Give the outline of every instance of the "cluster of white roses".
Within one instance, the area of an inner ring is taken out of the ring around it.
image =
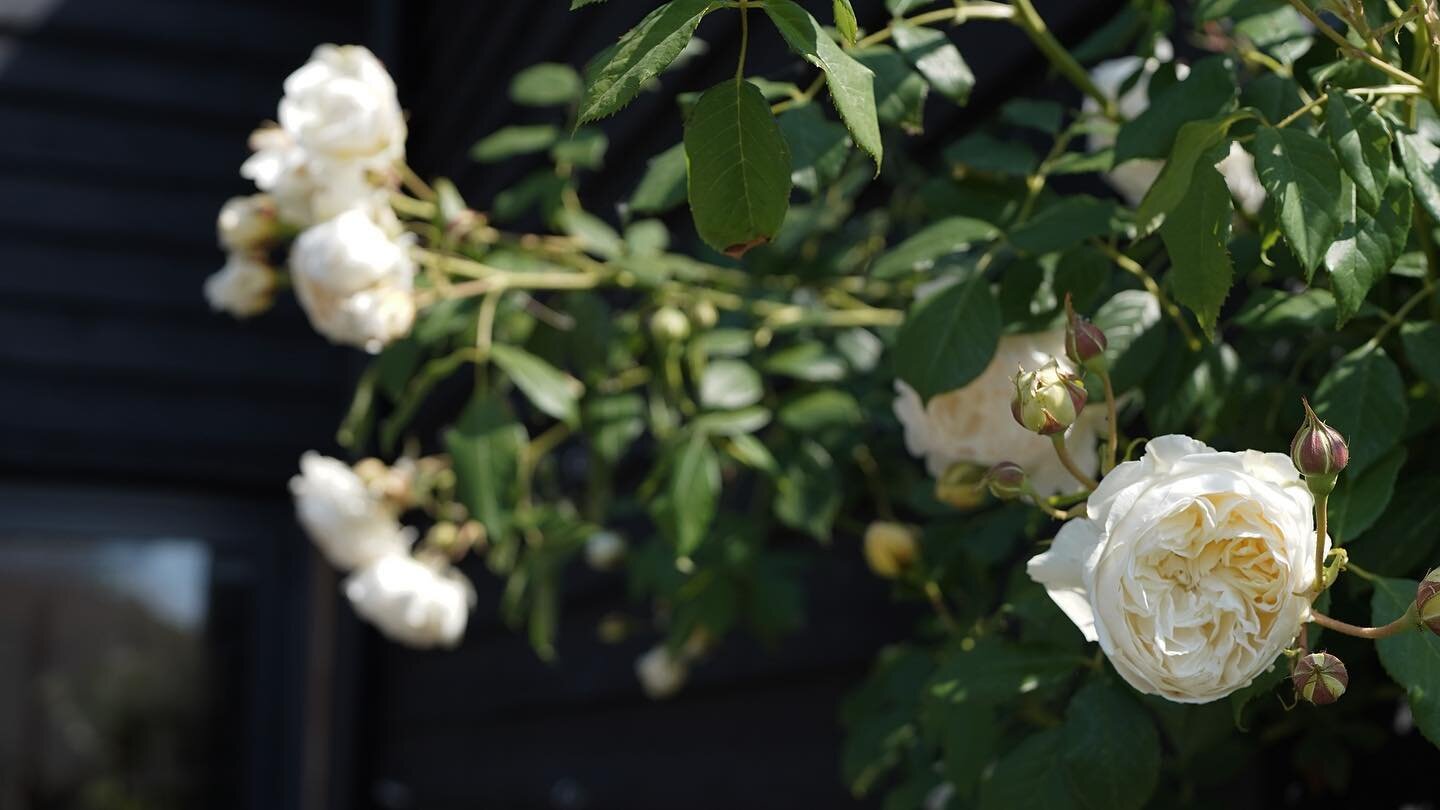
[[[358,614],[395,641],[419,648],[456,646],[462,636],[476,595],[470,582],[441,555],[427,552],[412,554],[415,530],[401,526],[399,515],[402,507],[396,496],[409,488],[412,472],[403,465],[367,471],[366,477],[339,460],[310,451],[301,458],[301,473],[289,482],[301,524],[329,563],[350,573],[342,588]]]
[[[280,276],[270,259],[289,235],[298,233],[287,254],[290,279],[299,301],[316,330],[334,343],[356,346],[373,352],[408,332],[415,318],[413,287],[415,268],[408,251],[409,241],[389,204],[389,196],[405,156],[406,124],[392,79],[371,52],[360,46],[321,45],[308,62],[286,79],[276,125],[265,126],[251,135],[252,156],[241,166],[241,174],[255,183],[262,193],[230,200],[221,211],[218,224],[220,242],[230,256],[224,268],[205,282],[205,293],[212,307],[243,319],[269,308]]]

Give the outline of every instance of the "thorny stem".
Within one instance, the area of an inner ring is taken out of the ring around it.
[[[1106,404],[1108,425],[1108,435],[1107,452],[1101,468],[1102,476],[1112,470],[1116,464],[1118,449],[1118,418],[1116,398],[1111,378],[1108,369],[1102,369],[1097,373],[1102,382]]]
[[[1342,51],[1404,83],[1424,88],[1425,83],[1409,73],[1388,63],[1352,43],[1327,23],[1303,0],[1288,0],[1288,2],[1318,30],[1338,46]]]
[[[1066,446],[1063,432],[1051,436],[1053,446],[1061,463],[1079,483],[1092,490],[1098,486],[1098,482],[1087,474],[1075,463]]]

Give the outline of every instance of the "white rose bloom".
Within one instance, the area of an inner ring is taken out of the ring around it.
[[[315,329],[335,343],[358,346],[374,353],[391,341],[408,333],[416,315],[413,291],[414,266],[407,253],[405,241],[391,237],[387,231],[375,223],[365,210],[354,209],[304,231],[296,240],[289,255],[295,293]]]
[[[276,204],[270,196],[265,194],[233,197],[223,205],[217,219],[217,234],[221,246],[231,252],[261,252],[267,250],[277,234],[278,227]]]
[[[1123,121],[1133,120],[1149,107],[1149,82],[1161,65],[1173,59],[1173,49],[1168,41],[1160,40],[1155,47],[1155,55],[1147,60],[1134,56],[1100,62],[1090,73],[1091,79],[1106,96],[1116,101],[1117,111]],[[1216,165],[1243,211],[1252,216],[1258,213],[1267,197],[1256,172],[1253,159],[1237,144],[1232,143],[1229,155]],[[1106,181],[1132,206],[1138,205],[1158,177],[1164,164],[1163,160],[1142,158],[1128,161],[1112,168],[1105,176]],[[1116,136],[1108,133],[1092,133],[1088,138],[1089,151],[1099,151],[1114,146]],[[1087,96],[1082,109],[1089,115],[1099,115],[1099,104]],[[1183,80],[1189,73],[1188,65],[1176,64],[1176,78]],[[1122,87],[1138,70],[1139,76],[1124,93],[1120,94]]]
[[[344,592],[358,614],[373,624],[387,637],[397,642],[417,648],[455,647],[461,638],[476,597],[471,583],[457,570],[442,562],[422,562],[404,552],[383,557],[351,575],[344,583]]]
[[[273,198],[280,221],[299,227],[305,227],[334,217],[351,209],[362,208],[377,216],[388,211],[387,190],[373,181],[361,164],[328,164],[318,162],[285,131],[274,126],[255,130],[250,139],[250,146],[254,153],[242,165],[240,173]]]
[[[925,458],[928,472],[937,478],[958,461],[990,466],[1001,461],[1013,461],[1024,468],[1036,489],[1043,495],[1074,491],[1080,486],[1059,461],[1050,438],[1027,430],[1014,421],[1010,407],[1015,391],[1013,379],[1018,367],[1035,370],[1056,356],[1064,369],[1073,370],[1064,357],[1064,330],[1052,330],[1047,332],[1001,336],[993,359],[980,376],[962,388],[936,395],[925,405],[912,387],[897,379],[894,410],[904,429],[906,447],[912,455]],[[1097,436],[1104,423],[1103,407],[1093,404],[1085,409],[1066,434],[1067,446],[1077,465],[1092,476],[1098,469]]]
[[[404,157],[406,126],[393,80],[376,57],[366,47],[322,45],[315,49],[310,60],[286,79],[278,113],[281,126],[317,164],[326,168],[353,164],[382,172]]]
[[[337,568],[348,570],[368,565],[381,558],[406,553],[411,539],[400,525],[394,512],[372,493],[349,466],[338,460],[310,451],[301,457],[301,474],[290,479],[290,488],[295,500],[299,521],[325,557]]]
[[[226,312],[237,318],[247,318],[261,313],[269,309],[273,303],[278,275],[274,268],[250,255],[232,252],[227,258],[226,264],[204,282],[203,291],[207,301],[213,310]]]
[[[637,659],[635,665],[635,671],[645,693],[649,698],[657,700],[671,697],[682,688],[688,676],[688,665],[684,657],[675,654],[662,644],[651,649]]]
[[[1105,477],[1088,501],[1088,517],[1066,522],[1049,550],[1031,559],[1026,569],[1089,640],[1097,641],[1122,677],[1139,691],[1188,704],[1220,699],[1253,682],[1296,637],[1309,612],[1315,557],[1312,497],[1287,455],[1254,451],[1220,453],[1189,437],[1172,435],[1152,438],[1142,459],[1121,464]]]

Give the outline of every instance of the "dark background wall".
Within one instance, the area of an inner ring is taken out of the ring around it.
[[[320,42],[366,42],[394,68],[412,118],[411,162],[424,174],[451,174],[478,208],[534,165],[474,166],[463,156],[472,141],[502,125],[533,120],[539,113],[512,106],[503,92],[512,74],[537,61],[583,64],[653,4],[616,0],[571,14],[564,0],[361,2],[337,0],[0,0],[0,490],[8,519],[0,518],[0,543],[47,524],[46,514],[72,511],[71,533],[193,534],[226,551],[211,597],[239,611],[238,623],[210,622],[210,634],[243,634],[226,658],[235,676],[215,699],[274,722],[254,723],[232,771],[244,784],[213,798],[212,807],[293,807],[302,794],[336,808],[632,808],[835,807],[849,802],[839,783],[837,705],[885,641],[902,635],[908,624],[861,565],[852,539],[815,553],[808,584],[810,628],[774,651],[731,641],[672,702],[652,703],[640,695],[631,666],[651,638],[605,647],[593,639],[596,620],[624,603],[619,581],[577,570],[570,585],[558,664],[546,666],[494,618],[497,584],[475,571],[481,599],[463,648],[451,654],[416,653],[382,643],[335,602],[333,577],[311,568],[305,545],[290,522],[285,483],[303,449],[328,448],[361,358],[315,337],[292,302],[245,325],[207,312],[199,285],[223,261],[213,239],[213,215],[226,197],[248,191],[238,172],[250,128],[273,115],[282,80]],[[611,144],[606,168],[585,182],[586,204],[604,215],[627,193],[647,159],[680,139],[673,91],[706,87],[733,70],[736,30],[724,14],[700,28],[711,50],[605,126]],[[1022,36],[1006,27],[977,22],[955,34],[980,81],[970,109],[935,106],[913,148],[923,154],[956,137],[1004,99],[1045,79],[1043,64]],[[1116,2],[1054,0],[1039,4],[1064,39],[1074,41]],[[754,73],[803,82],[811,75],[761,26],[749,62]],[[862,25],[885,19],[879,0],[857,0]],[[338,644],[304,646],[307,621]],[[825,19],[830,3],[810,2]]]

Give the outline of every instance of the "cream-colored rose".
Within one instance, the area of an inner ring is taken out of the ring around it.
[[[310,537],[331,564],[344,571],[368,565],[383,557],[407,553],[411,538],[399,523],[394,511],[372,492],[353,470],[341,461],[310,451],[301,457],[301,473],[290,480],[290,488],[295,500],[298,519]]]
[[[279,105],[279,123],[314,162],[326,168],[345,165],[359,165],[368,169],[384,171],[404,157],[406,126],[393,81],[380,62],[368,49],[358,46],[321,45],[315,49],[310,60],[287,78],[284,84],[284,96]]]
[[[217,218],[217,234],[221,246],[231,252],[259,253],[268,250],[278,234],[279,228],[275,201],[267,193],[233,197],[224,204]]]
[[[1088,501],[1088,517],[1066,522],[1049,550],[1031,559],[1026,569],[1089,640],[1097,641],[1120,675],[1139,691],[1190,704],[1220,699],[1251,683],[1294,640],[1309,611],[1315,553],[1312,497],[1287,455],[1254,451],[1220,453],[1192,438],[1170,435],[1151,439],[1141,460],[1122,463],[1103,479]]]
[[[384,556],[354,573],[344,582],[344,592],[358,614],[373,624],[391,640],[416,648],[453,647],[461,640],[476,597],[473,586],[458,570],[439,560],[420,561],[406,553]]]
[[[1149,81],[1162,65],[1173,59],[1173,49],[1168,41],[1160,40],[1149,60],[1133,56],[1104,61],[1095,66],[1090,73],[1091,79],[1106,96],[1116,101],[1117,111],[1123,121],[1131,121],[1149,107]],[[1239,145],[1232,142],[1228,156],[1215,166],[1225,179],[1227,186],[1242,210],[1253,217],[1259,212],[1267,197],[1256,172],[1253,158]],[[1111,169],[1105,176],[1106,181],[1132,206],[1138,205],[1158,177],[1164,164],[1163,160],[1142,158],[1127,161]],[[1095,132],[1088,137],[1088,145],[1091,152],[1111,148],[1115,143],[1115,136],[1108,132]],[[1087,96],[1082,109],[1089,115],[1099,115],[1099,104]],[[1175,64],[1177,79],[1185,79],[1190,69],[1185,64]],[[1133,76],[1137,77],[1126,89],[1125,85]]]
[[[221,270],[208,277],[202,288],[207,301],[213,310],[226,312],[237,318],[248,318],[268,310],[273,304],[278,276],[275,270],[263,261],[247,254],[231,253]]]
[[[665,645],[658,645],[645,653],[636,660],[635,667],[636,674],[644,692],[649,698],[657,700],[671,697],[681,689],[688,677],[688,664],[685,656],[672,653]]]
[[[332,218],[347,211],[359,208],[369,212],[377,219],[389,212],[386,186],[360,164],[329,164],[314,160],[312,155],[298,145],[291,133],[274,126],[257,130],[251,135],[250,144],[253,153],[242,165],[240,173],[272,198],[279,220],[295,227],[306,227]]]
[[[336,344],[358,346],[374,353],[391,341],[408,333],[416,314],[413,292],[414,266],[407,253],[407,245],[376,224],[366,211],[355,209],[306,230],[297,239],[290,253],[291,278],[299,301],[316,330]]]
[[[1038,368],[1056,356],[1064,369],[1073,369],[1064,358],[1064,330],[1053,330],[1045,332],[1002,336],[992,360],[980,376],[962,388],[934,396],[925,404],[910,386],[897,380],[894,410],[903,427],[907,449],[911,454],[925,459],[929,473],[938,479],[952,465],[961,461],[988,467],[1002,461],[1013,461],[1025,469],[1036,489],[1043,495],[1074,491],[1079,485],[1059,461],[1050,438],[1028,431],[1015,422],[1010,407],[1015,393],[1014,375],[1017,368]],[[1066,433],[1067,446],[1077,465],[1092,475],[1098,470],[1097,432],[1104,424],[1103,406],[1089,405]]]

